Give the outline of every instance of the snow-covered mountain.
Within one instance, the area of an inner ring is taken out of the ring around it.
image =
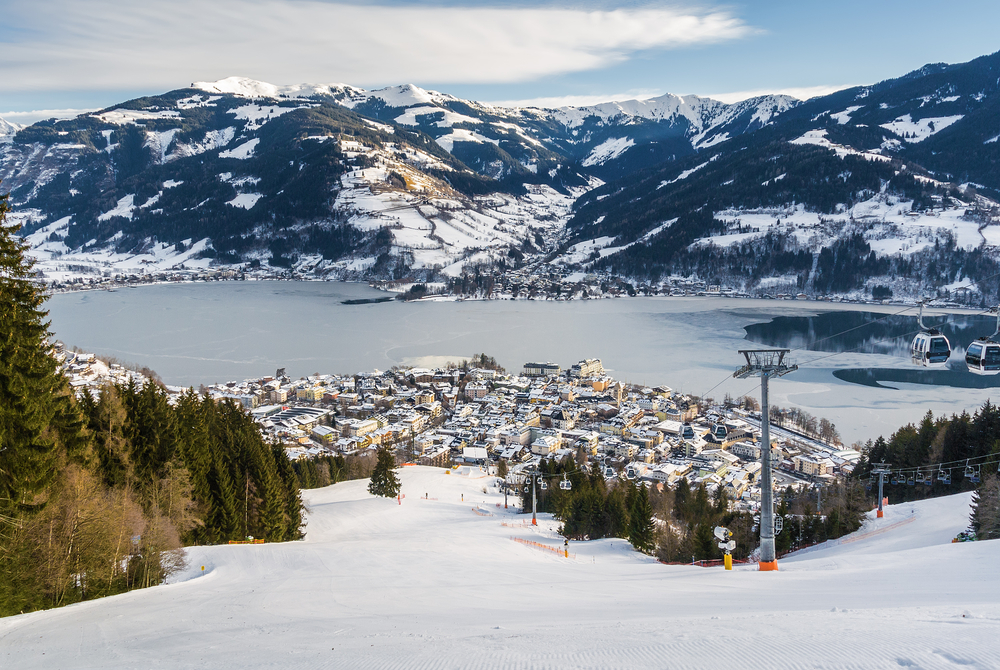
[[[13,141],[14,136],[23,126],[8,121],[0,117],[0,143],[9,143]]]
[[[500,107],[467,100],[407,84],[369,91],[342,84],[279,86],[233,76],[217,82],[197,82],[191,87],[208,92],[254,98],[332,99],[336,103],[377,120],[417,128],[434,138],[442,147],[479,172],[497,179],[537,172],[568,161],[579,161],[597,177],[619,176],[663,158],[678,158],[766,125],[772,118],[800,103],[790,96],[763,96],[729,104],[706,98],[667,94],[656,98],[603,103],[591,106],[548,109]]]
[[[48,276],[57,277],[87,269],[102,273],[242,263],[288,268],[327,277],[440,279],[476,268],[491,274],[524,264],[555,263],[567,271],[608,270],[629,278],[652,281],[680,271],[754,291],[782,287],[844,294],[891,290],[890,279],[914,284],[913,292],[944,288],[998,271],[995,228],[1000,197],[1000,53],[958,65],[930,65],[903,77],[802,102],[783,96],[761,96],[730,105],[698,96],[673,96],[554,109],[497,107],[406,84],[371,91],[343,84],[277,85],[235,77],[127,102],[73,119],[35,123],[0,145],[0,177]],[[863,252],[871,263],[850,265],[845,258]]]
[[[1000,272],[1000,86],[1000,53],[962,64],[929,66],[894,80],[838,92],[788,108],[766,126],[672,163],[662,163],[608,184],[578,200],[568,242],[557,262],[576,269],[604,270],[646,281],[677,272],[756,293],[800,293],[914,298],[939,291],[943,297],[995,304],[998,292],[986,279]]]
[[[105,272],[204,267],[215,262],[258,262],[326,275],[381,277],[455,275],[469,263],[503,266],[543,252],[558,243],[575,199],[610,174],[622,174],[661,158],[666,146],[672,158],[690,154],[728,134],[752,130],[794,104],[790,98],[771,98],[731,105],[689,96],[554,110],[500,108],[405,84],[372,91],[341,84],[281,86],[233,77],[119,105],[64,121],[44,121],[22,130],[0,152],[0,173],[45,273],[54,279],[89,267]]]

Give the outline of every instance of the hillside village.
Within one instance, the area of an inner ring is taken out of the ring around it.
[[[252,412],[265,433],[284,444],[291,460],[338,454],[347,456],[386,446],[394,447],[400,461],[443,467],[459,464],[494,465],[504,460],[513,474],[545,460],[572,458],[589,465],[596,458],[608,479],[622,477],[658,485],[671,485],[684,476],[694,485],[702,483],[711,491],[723,486],[730,499],[751,507],[759,499],[760,435],[755,403],[748,398],[743,406],[707,404],[666,387],[639,387],[609,377],[598,359],[586,359],[565,370],[558,364],[529,362],[518,375],[487,367],[403,368],[350,375],[316,375],[292,381],[279,369],[276,375],[207,387],[204,391],[219,401],[233,400]],[[772,433],[776,486],[807,487],[831,482],[835,476],[851,472],[860,455],[857,451],[777,428]]]

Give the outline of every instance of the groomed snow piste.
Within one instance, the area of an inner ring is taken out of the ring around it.
[[[504,514],[489,479],[473,468],[447,474],[438,468],[402,468],[404,501],[377,499],[366,493],[366,479],[305,492],[310,510],[306,541],[281,544],[203,547],[188,550],[189,568],[167,585],[54,610],[0,619],[0,666],[7,668],[700,668],[996,668],[1000,623],[999,541],[951,544],[950,539],[967,525],[970,494],[889,507],[884,520],[871,519],[858,534],[781,560],[779,573],[662,565],[619,540],[570,543],[571,558],[510,540],[513,536],[556,547],[563,544],[549,518],[537,529],[519,526],[524,516]]]

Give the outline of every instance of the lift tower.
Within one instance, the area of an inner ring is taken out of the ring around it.
[[[789,349],[776,349],[774,350],[739,350],[746,360],[746,364],[733,373],[733,378],[761,377],[761,422],[762,442],[760,455],[761,469],[760,483],[761,491],[760,526],[760,548],[759,571],[774,571],[778,569],[776,558],[774,539],[774,513],[769,424],[768,383],[769,379],[783,376],[798,369],[798,365],[785,365],[782,360]]]
[[[891,473],[889,469],[889,463],[874,463],[871,472],[871,474],[879,476],[879,487],[877,513],[877,518],[883,518],[883,499],[884,501],[883,487],[885,480],[885,476]]]

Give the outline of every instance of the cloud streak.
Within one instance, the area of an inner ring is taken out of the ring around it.
[[[683,48],[740,39],[754,30],[726,10],[652,7],[595,11],[558,7],[510,8],[422,6],[365,6],[301,0],[151,0],[139,3],[110,0],[38,0],[16,4],[5,18],[9,25],[0,52],[0,74],[8,91],[25,91],[167,87],[237,75],[282,83],[341,81],[365,86],[410,81],[444,83],[505,83],[529,81],[553,75],[597,69],[622,62],[644,51]]]

